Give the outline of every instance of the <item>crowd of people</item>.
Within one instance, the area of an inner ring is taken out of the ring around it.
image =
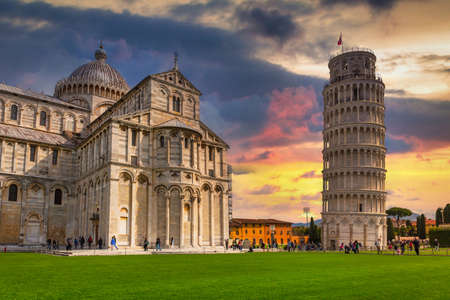
[[[406,248],[407,250],[408,248],[411,253],[414,248],[416,255],[420,255],[420,248],[421,244],[419,239],[415,238],[414,240],[396,240],[388,241],[388,248],[389,250],[393,250],[397,255],[404,255]],[[439,243],[437,239],[436,238],[435,243],[436,245],[437,243],[437,248],[434,249],[439,249]]]
[[[73,239],[70,237],[66,238],[65,243],[65,248],[68,252],[69,251],[73,249],[91,249],[95,248],[99,249],[103,249],[105,245],[101,237],[94,243],[92,236],[85,237],[83,236],[79,236],[81,237],[76,237]],[[47,241],[47,249],[50,250],[58,250],[60,249],[59,240],[53,239],[55,240],[49,239]]]

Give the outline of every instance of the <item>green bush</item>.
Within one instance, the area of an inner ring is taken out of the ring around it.
[[[429,234],[429,238],[430,242],[434,247],[434,240],[437,238],[439,242],[441,247],[450,247],[450,228],[444,228],[440,227],[438,228],[434,228],[430,229]]]

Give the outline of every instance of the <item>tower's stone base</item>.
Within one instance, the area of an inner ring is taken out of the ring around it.
[[[338,249],[341,244],[347,244],[356,240],[361,243],[364,249],[375,249],[375,243],[378,239],[382,246],[386,245],[386,214],[360,213],[322,213],[322,239],[323,245],[326,249],[333,250]]]

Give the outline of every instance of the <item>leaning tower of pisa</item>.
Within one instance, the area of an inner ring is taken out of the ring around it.
[[[330,71],[330,80],[323,90],[324,107],[323,154],[322,238],[323,244],[328,249],[336,249],[342,243],[347,244],[351,241],[357,240],[365,247],[373,247],[378,239],[382,245],[386,245],[385,184],[385,157],[386,153],[385,142],[384,110],[384,84],[380,76],[375,73],[376,57],[371,49],[353,48],[341,52],[330,58],[328,66]]]

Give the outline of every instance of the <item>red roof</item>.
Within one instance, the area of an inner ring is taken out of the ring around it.
[[[291,225],[292,223],[293,222],[281,221],[283,220],[269,219],[256,219],[236,218],[232,218],[230,222],[230,227],[239,227],[243,225],[241,224],[262,224],[266,225],[277,224],[284,224]]]

